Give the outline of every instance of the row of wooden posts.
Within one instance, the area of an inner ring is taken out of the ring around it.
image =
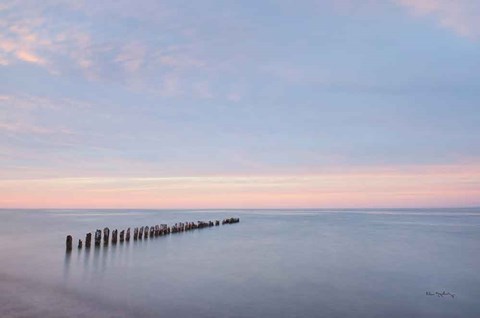
[[[149,227],[149,226],[136,227],[133,231],[133,238],[134,240],[151,237],[150,238],[181,232],[215,226],[219,226],[220,224],[233,224],[239,222],[239,218],[232,218],[234,217],[225,219],[221,222],[219,220],[213,221],[203,221],[180,223],[176,223],[172,227],[165,224],[157,225]],[[130,241],[131,235],[130,227],[126,230],[121,230],[119,236],[117,229],[112,231],[111,244],[116,244],[118,240],[121,243]],[[103,230],[103,241],[104,245],[108,245],[110,240],[110,229],[106,226]],[[98,229],[95,232],[94,243],[97,247],[101,245],[102,237],[102,230]],[[66,250],[71,251],[73,247],[73,237],[69,234],[66,238]],[[92,233],[87,233],[85,240],[85,247],[90,249],[92,241]],[[83,242],[80,238],[78,241],[78,247],[80,250],[83,246]]]

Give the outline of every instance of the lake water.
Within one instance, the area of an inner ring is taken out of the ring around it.
[[[480,317],[480,209],[443,209],[437,210],[222,210],[208,211],[98,210],[0,210],[0,317],[310,317]],[[75,245],[80,237],[84,241],[85,233],[107,226],[111,229],[190,221],[223,219],[231,216],[240,218],[240,223],[209,228],[105,247],[78,250]],[[70,253],[65,253],[65,238],[68,233],[74,236],[74,250]],[[428,296],[426,292],[450,292],[456,296]]]

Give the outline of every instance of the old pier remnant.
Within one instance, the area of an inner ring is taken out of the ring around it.
[[[117,229],[116,229],[112,231],[112,244],[116,244],[117,242],[118,233]]]
[[[92,235],[91,233],[87,233],[86,236],[85,244],[86,248],[90,248],[91,244]]]
[[[134,230],[134,240],[137,240],[138,238],[138,233],[139,231],[137,227],[135,227]]]
[[[101,241],[102,231],[98,229],[97,229],[95,233],[95,246],[100,246]]]
[[[66,248],[67,252],[72,250],[72,243],[73,239],[71,235],[68,235],[66,238]]]
[[[235,218],[231,217],[233,218],[224,219],[222,222],[222,224],[232,224],[237,223],[239,222],[239,218]]]
[[[106,245],[108,245],[110,233],[110,229],[107,227],[105,227],[103,231],[103,237],[105,246]]]
[[[176,223],[170,227],[166,224],[137,227],[133,228],[133,240],[150,238],[151,239],[161,236],[188,231],[227,224],[232,224],[239,223],[239,218],[232,218],[223,219],[220,223],[220,220],[211,221],[184,222],[186,223],[180,222]],[[126,230],[121,230],[119,236],[117,229],[112,230],[111,235],[112,233],[111,244],[117,244],[118,236],[121,243],[130,241],[131,233],[131,228],[127,228]],[[108,245],[110,236],[110,229],[106,226],[103,230],[97,229],[94,235],[94,242],[96,247],[99,247],[103,236],[104,245]],[[73,238],[70,234],[66,238],[66,248],[67,252],[72,250]],[[92,237],[92,233],[87,233],[85,239],[85,247],[88,248],[91,246]],[[78,249],[83,248],[83,243],[80,238],[78,241]]]

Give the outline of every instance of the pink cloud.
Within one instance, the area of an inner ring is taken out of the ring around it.
[[[416,16],[432,16],[443,27],[447,28],[462,36],[472,38],[478,38],[480,35],[480,2],[473,0],[395,0],[396,3],[409,9],[412,14]]]
[[[35,54],[35,53],[27,51],[28,50],[20,50],[16,52],[16,57],[21,60],[26,62],[34,64],[38,64],[42,65],[46,64],[46,63],[45,59],[42,58]]]

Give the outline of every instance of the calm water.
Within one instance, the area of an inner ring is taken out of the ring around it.
[[[137,315],[144,317],[427,317],[480,317],[480,209],[461,209],[457,210],[413,210],[315,211],[309,210],[273,211],[235,210],[225,211],[61,210],[0,211],[0,317],[130,317]],[[239,216],[241,223],[221,226],[106,247],[76,250],[76,241],[87,233],[106,226],[112,229],[186,221],[223,219],[228,216]],[[64,242],[67,234],[73,234],[75,248],[71,254],[66,254]],[[425,291],[444,291],[456,294],[455,298],[427,296]]]

